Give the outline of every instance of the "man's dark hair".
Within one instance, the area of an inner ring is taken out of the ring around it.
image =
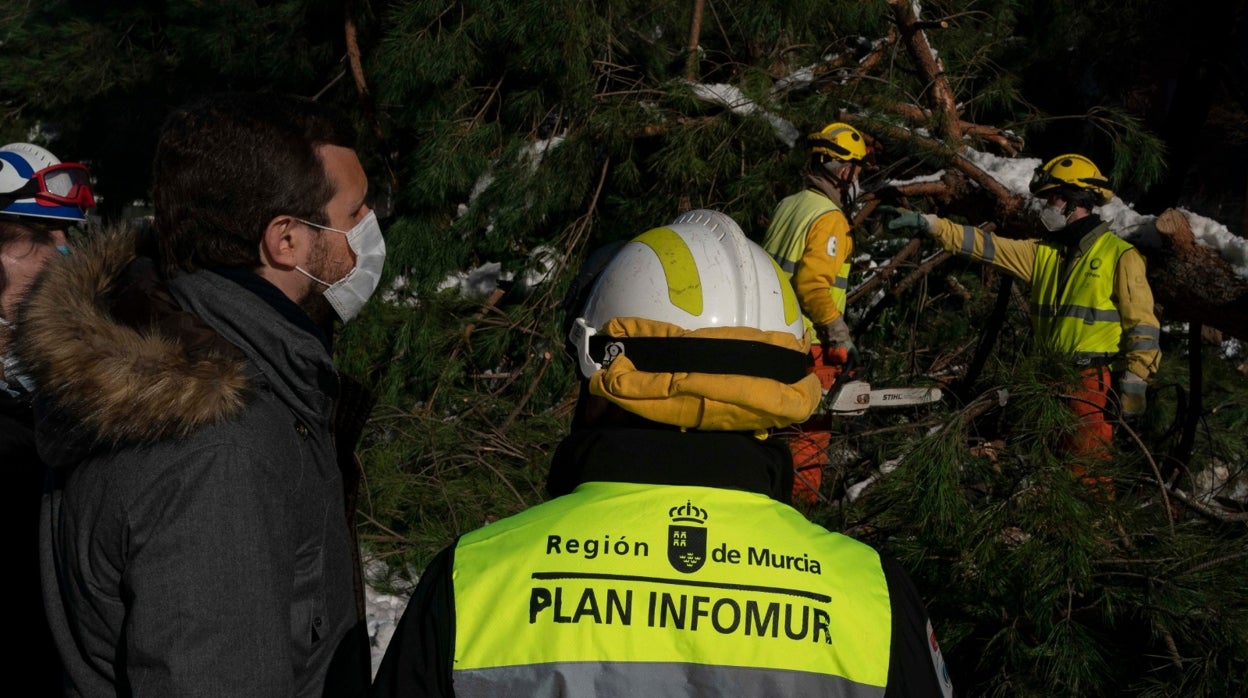
[[[21,222],[0,218],[0,253],[9,247],[22,244],[27,245],[54,245],[54,239],[50,228],[46,226]],[[4,291],[8,283],[7,275],[1,263],[0,265],[0,294]]]
[[[324,208],[335,192],[316,150],[325,145],[355,148],[355,129],[340,111],[308,99],[282,95],[234,93],[209,96],[175,111],[163,125],[154,160],[153,198],[161,267],[166,274],[211,267],[253,268],[261,266],[259,246],[265,226],[277,215],[291,215],[317,223],[326,223]]]

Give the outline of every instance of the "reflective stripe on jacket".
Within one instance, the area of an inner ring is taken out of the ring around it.
[[[1132,245],[1106,231],[1091,246],[1086,253],[1068,264],[1064,262],[1062,250],[1052,243],[1042,242],[1037,245],[1030,300],[1033,327],[1037,341],[1050,349],[1071,355],[1081,362],[1107,361],[1119,353],[1122,335],[1121,317],[1113,298],[1115,271],[1119,259]]]
[[[715,695],[768,695],[883,696],[888,676],[892,622],[888,587],[878,554],[867,546],[809,523],[795,510],[759,494],[718,488],[587,482],[569,494],[463,536],[455,549],[453,578],[456,627],[454,639],[453,682],[457,696],[649,695],[670,694],[672,686],[698,686]]]
[[[783,199],[777,206],[763,241],[763,247],[777,262],[788,281],[803,266],[829,266],[825,273],[829,279],[826,292],[836,310],[821,313],[810,306],[817,304],[817,299],[805,298],[799,290],[799,299],[809,328],[811,322],[827,323],[845,311],[852,241],[848,236],[848,223],[843,234],[833,233],[828,236],[828,241],[809,250],[810,238],[817,221],[824,215],[842,211],[836,203],[821,193],[808,189]],[[837,250],[838,238],[843,249]],[[832,317],[819,317],[822,313]],[[842,263],[836,265],[838,257]]]

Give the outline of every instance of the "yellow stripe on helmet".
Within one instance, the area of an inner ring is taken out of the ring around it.
[[[795,322],[800,314],[799,306],[796,297],[795,292],[791,284],[787,281],[778,263],[772,257],[771,261],[776,273],[781,292],[786,324],[791,324]]]
[[[637,237],[634,241],[645,245],[653,250],[662,264],[667,282],[669,298],[673,306],[677,307],[695,316],[700,316],[703,311],[703,294],[700,276],[694,256],[683,238],[670,228],[655,228]]]

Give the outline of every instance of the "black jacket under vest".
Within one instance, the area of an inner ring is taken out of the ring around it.
[[[550,494],[560,497],[584,482],[620,482],[666,486],[689,485],[730,489],[764,494],[776,500],[775,506],[783,507],[792,486],[792,461],[787,447],[773,440],[760,441],[745,433],[666,430],[662,428],[613,428],[578,430],[561,443],[554,456],[548,486]],[[376,698],[455,695],[452,677],[455,641],[455,604],[452,574],[456,545],[444,549],[426,569],[393,636],[372,688]],[[880,558],[889,593],[892,621],[890,654],[886,696],[949,696],[949,683],[936,650],[921,597],[898,562],[887,555]],[[673,687],[673,695],[703,695],[698,687]],[[496,630],[507,634],[505,626]]]

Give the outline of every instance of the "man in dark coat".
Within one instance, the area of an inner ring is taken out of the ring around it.
[[[155,224],[147,234],[109,234],[56,266],[33,288],[21,321],[18,355],[40,389],[37,423],[38,448],[56,479],[43,504],[42,563],[45,601],[68,677],[69,696],[296,696],[357,695],[367,688],[369,664],[351,512],[355,465],[335,439],[335,414],[345,396],[329,352],[332,322],[351,318],[376,287],[385,247],[366,200],[367,179],[354,150],[354,132],[341,115],[315,102],[271,95],[219,95],[174,112],[162,130],[154,165]]]

